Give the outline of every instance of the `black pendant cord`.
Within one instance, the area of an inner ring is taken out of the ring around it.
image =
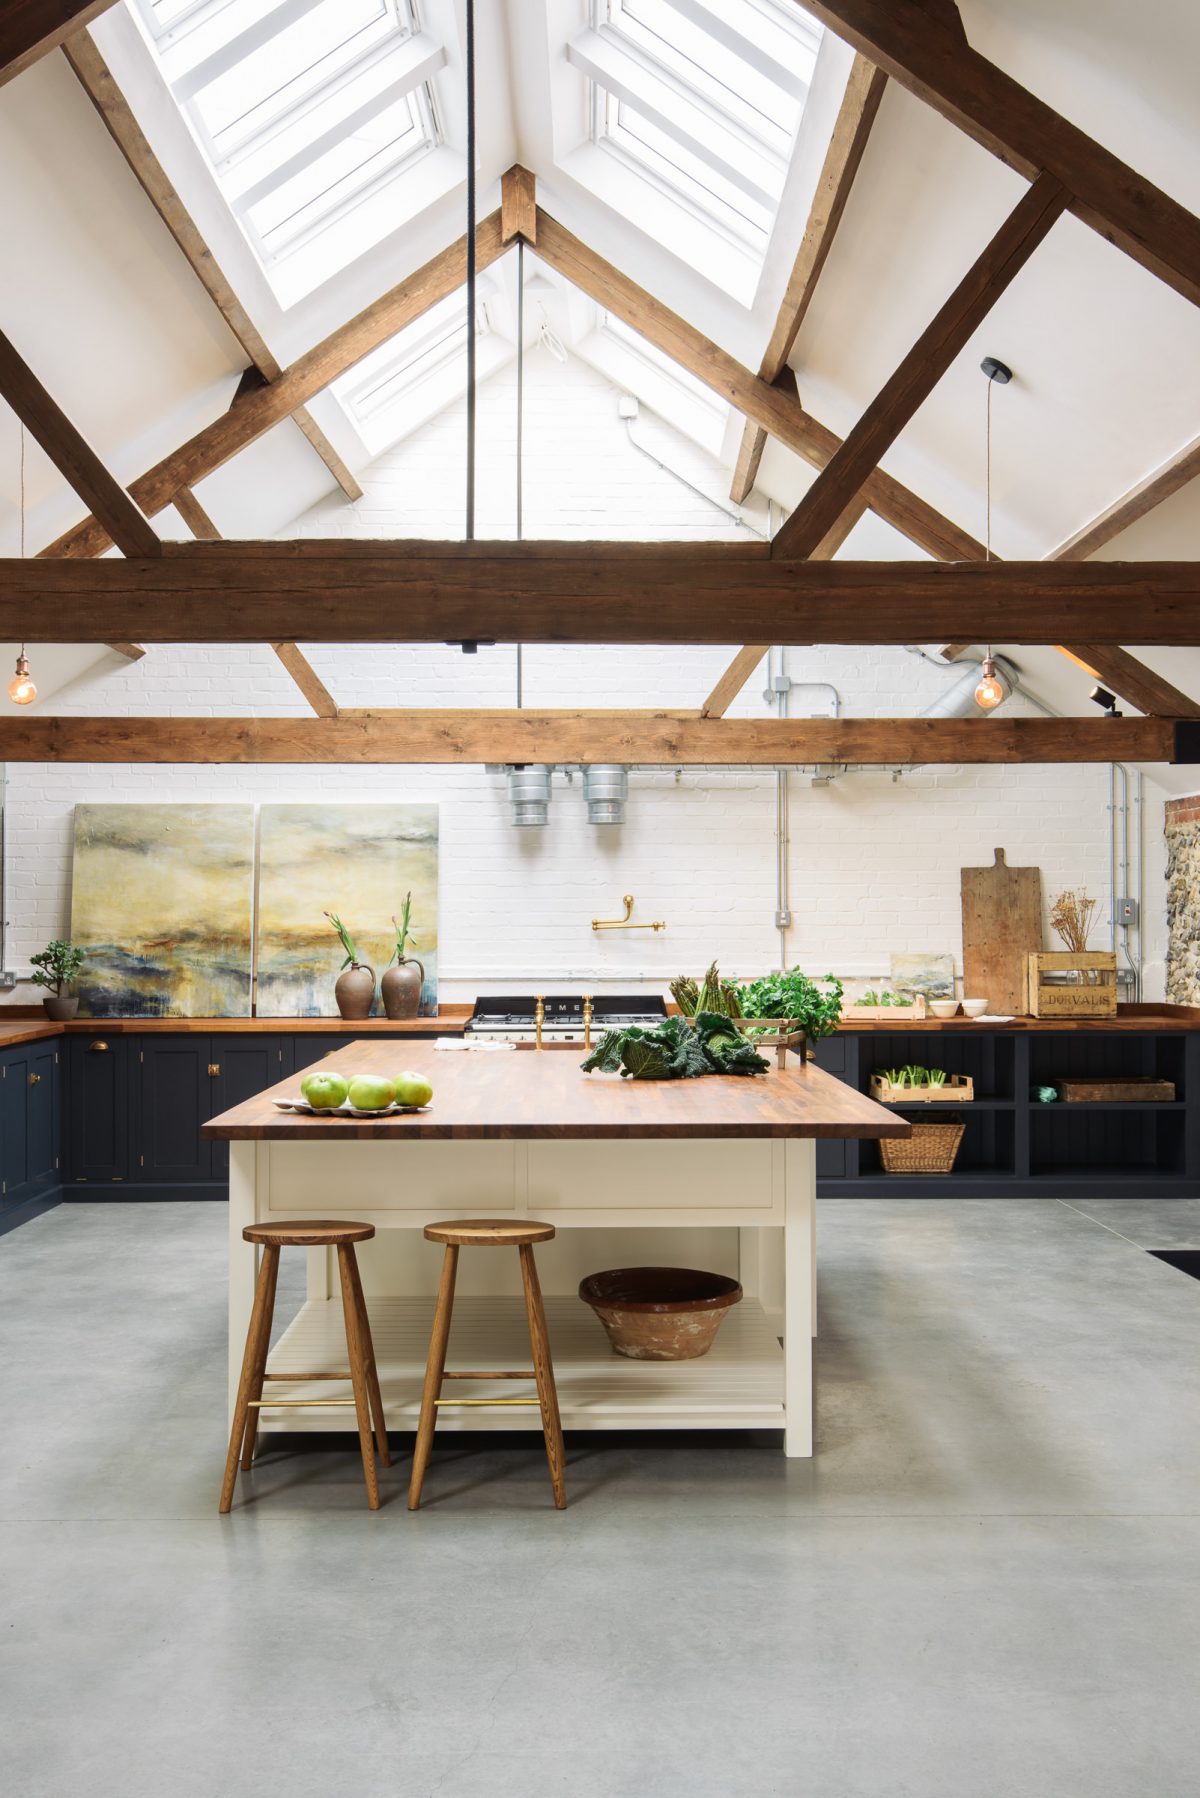
[[[518,543],[523,537],[523,411],[524,387],[524,241],[518,238],[517,253],[517,405],[516,428],[516,536]],[[522,646],[519,642],[516,646],[516,705],[519,710],[523,703],[523,661]]]
[[[475,533],[476,366],[476,206],[475,35],[474,0],[466,0],[466,84],[467,106],[467,244],[466,267],[467,307],[467,383],[466,406],[467,469],[465,539],[473,541]]]

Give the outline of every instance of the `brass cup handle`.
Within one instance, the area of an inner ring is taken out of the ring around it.
[[[101,1053],[109,1051],[109,1043],[105,1040],[99,1039],[89,1043],[89,1052],[94,1053]]]
[[[33,1086],[40,1083],[41,1077],[38,1073],[30,1073],[28,1077],[28,1085]]]

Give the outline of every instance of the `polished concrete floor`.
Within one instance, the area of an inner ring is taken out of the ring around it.
[[[1200,1246],[1200,1202],[840,1202],[822,1204],[817,1459],[805,1464],[744,1442],[572,1444],[567,1513],[551,1510],[540,1446],[440,1450],[421,1514],[405,1513],[406,1450],[385,1477],[386,1509],[367,1514],[354,1453],[267,1454],[224,1521],[214,1514],[223,1454],[225,1212],[218,1204],[64,1206],[0,1241],[0,1789],[16,1798],[393,1798],[744,1798],[1194,1798],[1200,1775],[1200,1284],[1144,1253],[1145,1246]]]

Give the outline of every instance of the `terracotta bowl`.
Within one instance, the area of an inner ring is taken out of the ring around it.
[[[727,1310],[742,1299],[742,1286],[733,1278],[696,1270],[670,1267],[641,1267],[602,1271],[586,1277],[579,1286],[579,1297],[592,1306],[605,1329],[615,1352],[630,1358],[656,1360],[696,1359],[708,1352]]]

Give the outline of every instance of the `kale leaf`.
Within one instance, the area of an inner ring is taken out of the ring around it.
[[[729,1018],[706,1012],[696,1014],[693,1026],[695,1035],[714,1071],[725,1074],[752,1075],[768,1070],[770,1064],[736,1028]]]
[[[584,1071],[621,1072],[623,1076],[638,1079],[690,1078],[715,1073],[751,1074],[767,1070],[769,1065],[726,1017],[704,1012],[691,1021],[672,1016],[651,1031],[638,1026],[607,1032],[581,1066]]]

